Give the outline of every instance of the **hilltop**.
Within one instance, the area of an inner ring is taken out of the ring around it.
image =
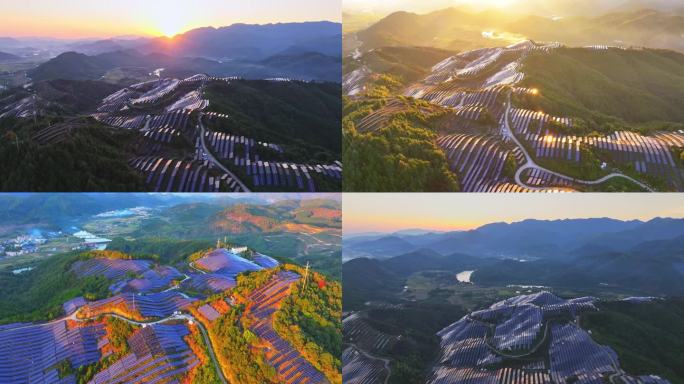
[[[526,78],[520,85],[544,90],[537,104],[529,107],[538,107],[553,114],[577,116],[588,121],[588,130],[597,130],[608,131],[613,127],[630,124],[645,125],[650,122],[669,121],[683,127],[684,114],[676,101],[684,96],[681,92],[684,87],[684,55],[670,51],[646,50],[638,51],[613,49],[606,52],[577,49],[560,49],[549,55],[531,55],[523,63]],[[611,128],[606,129],[602,127],[610,124]]]
[[[131,382],[126,375],[153,380],[171,371],[176,379],[205,383],[237,381],[252,383],[278,383],[289,374],[292,366],[296,366],[297,377],[316,383],[341,383],[339,354],[340,334],[341,288],[339,282],[328,280],[325,276],[292,264],[282,264],[275,259],[242,247],[210,249],[187,255],[173,266],[166,264],[171,260],[166,254],[153,260],[138,256],[109,251],[61,254],[44,261],[20,278],[11,275],[0,275],[0,288],[6,300],[0,300],[0,323],[23,321],[0,326],[0,340],[7,341],[15,353],[30,353],[19,341],[28,329],[33,344],[54,352],[41,355],[34,362],[52,383],[58,378],[84,382],[117,376],[123,382]],[[11,359],[0,370],[20,378],[32,376],[27,367]],[[27,321],[52,320],[47,323],[27,323]],[[64,334],[52,334],[53,330],[61,330]],[[64,341],[70,346],[68,350],[61,345]],[[148,345],[159,346],[150,352]],[[287,361],[284,367],[275,361]],[[180,354],[184,359],[171,358]]]

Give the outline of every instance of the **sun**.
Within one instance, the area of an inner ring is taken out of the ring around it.
[[[157,28],[163,35],[168,37],[172,37],[184,32],[188,29],[188,25],[187,21],[182,16],[178,15],[171,14],[166,17],[162,17],[156,22]]]
[[[170,7],[166,8],[160,7],[147,15],[147,23],[150,29],[157,34],[172,37],[191,29],[191,23],[189,15],[184,12],[182,8]]]
[[[172,37],[184,32],[185,28],[183,24],[176,22],[169,21],[165,21],[160,24],[158,28],[161,33],[162,34],[167,37]]]

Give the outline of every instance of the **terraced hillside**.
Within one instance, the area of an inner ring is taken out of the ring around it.
[[[360,384],[380,383],[385,382],[390,377],[389,360],[377,356],[384,353],[399,340],[399,336],[386,334],[374,328],[358,313],[353,313],[343,318],[343,326],[345,341],[348,345],[343,352],[343,372],[344,382]]]
[[[597,311],[596,299],[589,297],[567,300],[562,299],[548,292],[541,292],[536,294],[519,296],[495,303],[487,309],[473,312],[437,333],[441,339],[441,355],[429,381],[431,383],[451,383],[455,382],[472,383],[521,383],[602,382],[607,381],[615,383],[669,383],[669,381],[654,375],[632,376],[621,368],[618,356],[612,348],[596,343],[588,332],[581,327],[577,320],[583,313]]]
[[[3,382],[10,383],[38,382],[53,383],[61,382],[66,374],[58,367],[65,362],[69,369],[77,369],[97,362],[104,356],[108,342],[103,324],[99,323],[87,324],[76,324],[63,319],[52,323],[35,325],[17,323],[0,327],[1,353],[3,357],[0,367],[0,376]]]
[[[433,64],[422,78],[408,81],[393,74],[394,67],[374,65],[376,51],[358,51],[347,57],[349,71],[345,76],[344,160],[354,166],[347,176],[351,190],[407,190],[440,191],[455,178],[460,191],[469,192],[652,191],[684,191],[684,164],[681,159],[684,124],[676,103],[684,74],[684,55],[674,52],[598,45],[579,48],[566,48],[560,43],[542,43],[524,40],[505,47],[484,48],[453,54]],[[410,184],[389,182],[387,178],[412,179]],[[429,175],[446,165],[448,172]],[[421,146],[431,155],[420,153]],[[395,135],[399,125],[403,134]],[[351,164],[354,158],[363,159]]]
[[[164,78],[136,83],[123,87],[101,82],[55,80],[13,90],[0,100],[0,158],[4,159],[2,169],[4,190],[109,190],[171,192],[218,192],[277,191],[307,192],[340,190],[342,173],[340,158],[339,119],[339,87],[332,83],[320,83],[277,79],[258,81],[232,77],[220,78],[199,74],[184,79]],[[63,177],[27,178],[32,169],[41,169],[43,174]],[[51,172],[50,160],[61,156],[63,167]],[[63,97],[70,90],[83,96]]]
[[[238,277],[237,286],[231,291],[215,296],[195,307],[198,319],[206,326],[213,344],[217,347],[219,360],[226,376],[231,382],[236,381],[248,383],[341,383],[339,360],[327,352],[323,334],[327,332],[340,333],[339,327],[332,324],[326,325],[318,317],[334,319],[335,305],[329,307],[322,303],[316,314],[302,316],[298,308],[301,302],[312,300],[319,295],[326,296],[334,290],[341,292],[339,284],[327,281],[320,275],[311,274],[302,268],[289,265],[281,267]],[[341,295],[338,301],[341,307]]]
[[[327,351],[326,335],[341,332],[335,318],[342,305],[340,285],[307,268],[281,264],[275,259],[242,247],[229,249],[219,248],[199,253],[186,264],[173,267],[111,251],[84,253],[68,258],[67,267],[76,280],[97,278],[107,285],[109,293],[106,298],[72,297],[63,304],[63,313],[48,323],[13,323],[0,325],[0,356],[0,380],[4,383],[40,382],[45,383],[87,382],[92,383],[188,382],[199,383],[255,382],[262,383],[340,383],[339,364]],[[295,325],[302,330],[295,336],[291,330]],[[308,299],[315,303],[316,309],[311,313]],[[208,300],[202,291],[211,291]],[[300,311],[307,307],[307,316]]]

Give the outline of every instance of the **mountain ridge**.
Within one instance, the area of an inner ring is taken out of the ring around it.
[[[457,251],[483,258],[519,258],[526,259],[549,258],[561,258],[571,253],[587,254],[598,250],[609,251],[626,251],[633,241],[662,240],[684,234],[684,219],[664,218],[655,218],[647,221],[635,220],[624,221],[607,218],[542,220],[527,220],[511,223],[490,223],[468,231],[455,231],[408,236],[401,236],[395,232],[387,236],[358,237],[344,243],[345,254],[362,255],[384,259],[398,255],[398,249],[403,246],[407,252],[425,248],[444,255]],[[665,231],[665,226],[671,230]],[[406,243],[412,245],[407,248]]]
[[[676,50],[684,52],[684,44],[681,40],[681,35],[684,31],[684,15],[676,10],[648,9],[643,6],[636,10],[629,8],[618,8],[608,9],[602,15],[590,16],[569,15],[569,17],[559,18],[531,13],[507,13],[497,10],[474,11],[463,8],[450,7],[423,14],[402,11],[394,12],[368,27],[356,33],[365,51],[388,46],[425,46],[448,49],[466,50],[478,47],[500,45],[502,40],[511,43],[525,38],[542,41],[558,41],[565,44],[576,46],[595,44],[614,44],[618,41],[627,46],[643,46]],[[499,39],[493,39],[484,35],[482,31],[495,31],[503,36]]]

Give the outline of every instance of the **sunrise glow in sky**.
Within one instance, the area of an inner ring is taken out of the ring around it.
[[[425,12],[454,6],[455,7],[464,5],[479,8],[496,8],[505,9],[515,5],[517,2],[525,0],[431,0],[427,1],[405,0],[343,0],[345,9],[360,11],[386,12],[400,10],[416,12]]]
[[[136,35],[155,36],[172,36],[194,28],[212,26],[217,27],[230,25],[236,23],[259,24],[286,22],[319,21],[325,20],[337,22],[341,21],[341,4],[339,0],[192,0],[66,0],[60,1],[46,0],[4,1],[0,14],[0,36],[19,37],[92,38],[101,38]]]
[[[561,194],[554,195],[534,194],[448,194],[430,193],[418,194],[412,193],[390,194],[377,193],[371,194],[357,194],[351,193],[343,195],[344,234],[351,234],[365,232],[391,232],[404,229],[426,229],[443,231],[472,229],[493,222],[513,222],[529,219],[558,219],[607,217],[624,220],[640,219],[647,220],[657,217],[684,217],[684,194]]]

